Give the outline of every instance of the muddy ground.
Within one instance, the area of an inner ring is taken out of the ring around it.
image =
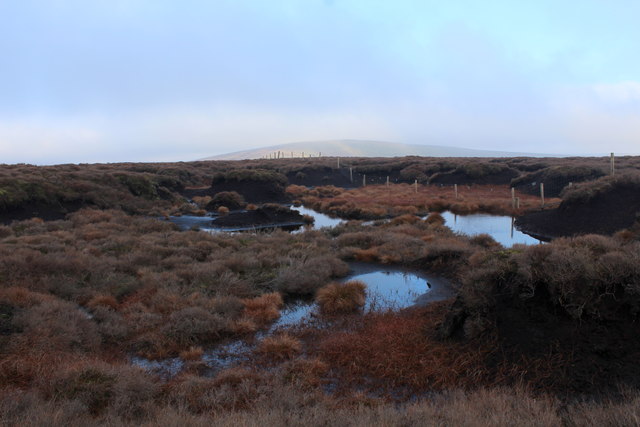
[[[280,224],[297,225],[301,225],[305,224],[303,215],[298,212],[287,207],[279,206],[266,205],[253,210],[236,212],[232,212],[227,215],[218,217],[211,223],[216,227],[227,227],[231,228],[242,227],[262,226]]]
[[[516,226],[521,230],[529,234],[551,238],[595,233],[609,235],[623,229],[632,227],[639,219],[640,207],[640,193],[633,188],[621,188],[613,191],[597,195],[586,203],[570,203],[564,202],[556,209],[535,212],[516,218]]]

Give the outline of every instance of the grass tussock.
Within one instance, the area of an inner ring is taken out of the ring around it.
[[[302,344],[300,340],[289,334],[284,333],[282,334],[267,337],[262,340],[257,348],[257,352],[271,359],[280,360],[291,359],[302,351]]]
[[[280,317],[280,310],[284,305],[282,297],[280,293],[275,292],[268,294],[264,294],[258,297],[243,300],[244,307],[243,318],[248,319],[258,325],[267,325]]]
[[[335,315],[340,314],[352,313],[363,307],[365,303],[366,293],[366,283],[359,281],[354,280],[344,283],[331,283],[318,290],[316,297],[316,301],[323,313]]]

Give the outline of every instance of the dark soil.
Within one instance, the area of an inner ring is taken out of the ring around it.
[[[621,385],[640,387],[640,366],[637,362],[640,355],[640,325],[627,315],[608,315],[606,319],[587,318],[579,321],[571,318],[548,302],[549,298],[541,293],[534,298],[525,302],[519,299],[498,299],[497,305],[491,316],[495,324],[489,335],[497,337],[497,347],[486,362],[491,366],[529,366],[525,372],[513,381],[522,381],[544,391],[596,396],[620,392],[617,388]],[[470,317],[462,299],[458,296],[439,328],[439,334],[442,339],[464,340],[463,331],[466,320]],[[611,306],[619,305],[612,297]]]
[[[245,201],[249,203],[280,203],[288,201],[284,187],[274,182],[244,180],[246,181],[233,181],[217,183],[208,188],[202,189],[186,189],[182,194],[186,197],[191,198],[195,196],[214,196],[220,192],[227,192],[234,191],[242,195]]]
[[[429,180],[429,183],[454,185],[452,184],[467,185],[475,184],[480,185],[496,185],[509,184],[511,180],[519,175],[519,172],[513,169],[506,169],[497,173],[493,173],[478,177],[474,177],[460,170],[456,170],[448,172],[434,174]]]
[[[362,186],[364,177],[368,185],[381,184],[385,184],[388,175],[391,183],[401,182],[399,171],[395,170],[387,172],[378,172],[365,174],[358,172],[356,168],[350,173],[349,169],[344,167],[339,169],[328,167],[316,168],[303,168],[302,170],[291,172],[286,175],[290,184],[307,186],[312,187],[319,186],[332,185],[345,188],[353,188]]]
[[[513,187],[522,192],[529,194],[536,195],[540,195],[540,183],[544,183],[544,192],[546,197],[559,197],[563,189],[572,183],[574,184],[580,182],[595,180],[604,175],[603,171],[593,168],[572,168],[568,167],[560,168],[556,167],[551,169],[546,169],[530,173],[515,179],[511,183]]]
[[[8,225],[13,221],[27,220],[36,217],[47,221],[64,219],[66,215],[87,206],[80,202],[72,202],[74,203],[57,204],[53,205],[42,203],[31,203],[25,204],[7,211],[0,211],[0,223]]]
[[[640,194],[635,188],[619,188],[614,191],[600,194],[585,203],[571,203],[563,202],[557,209],[535,212],[516,218],[516,226],[524,232],[550,238],[594,233],[601,234],[611,234],[622,229],[629,228],[639,219],[640,207]]]
[[[213,226],[224,228],[250,227],[257,226],[280,225],[284,224],[289,225],[304,225],[304,217],[298,212],[282,206],[274,206],[266,205],[250,211],[233,212],[225,216],[219,217],[213,221]]]
[[[609,389],[622,384],[636,387],[640,385],[640,366],[637,362],[640,355],[640,325],[628,316],[610,317],[603,319],[589,318],[579,321],[572,319],[552,306],[544,295],[526,303],[511,301],[502,301],[496,310],[496,325],[503,357],[517,364],[519,360],[532,359],[540,359],[548,376],[544,378],[530,378],[540,386],[563,391],[594,394],[615,391]],[[615,306],[616,302],[612,298],[611,305]]]

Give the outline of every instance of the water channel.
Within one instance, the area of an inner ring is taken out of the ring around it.
[[[367,286],[365,306],[362,311],[373,311],[396,310],[415,305],[422,305],[430,302],[449,298],[454,295],[454,291],[448,281],[440,278],[396,267],[391,267],[362,263],[351,263],[349,275],[338,281],[362,280]],[[265,337],[283,329],[304,325],[313,322],[322,327],[323,319],[319,312],[318,307],[312,300],[297,300],[289,303],[282,309],[280,318],[273,323],[266,331],[261,331],[249,340],[239,339],[226,341],[208,349],[203,356],[202,360],[211,372],[215,372],[248,359],[258,343]],[[138,357],[131,357],[131,363],[166,379],[176,376],[185,366],[185,362],[177,357],[154,361]]]

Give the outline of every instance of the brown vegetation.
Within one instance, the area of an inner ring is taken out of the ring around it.
[[[396,217],[366,226],[354,220],[331,229],[292,234],[281,231],[236,235],[178,231],[171,223],[129,214],[194,213],[216,197],[212,187],[272,179],[280,186],[297,175],[301,182],[332,175],[333,159],[245,162],[257,171],[241,174],[238,162],[198,162],[180,165],[0,166],[0,209],[8,220],[31,214],[35,205],[63,207],[60,214],[87,206],[117,209],[81,209],[62,220],[50,221],[35,218],[0,226],[0,423],[4,425],[212,425],[369,425],[373,424],[630,425],[638,418],[640,281],[639,230],[633,227],[610,237],[590,235],[539,246],[503,248],[486,234],[469,238],[452,234],[435,211],[446,209],[468,211],[510,208],[509,184],[459,185],[458,201],[450,188],[433,184],[459,178],[490,182],[561,166],[562,159],[505,159],[493,160],[398,159],[351,159],[348,165],[381,183],[387,174],[409,182],[422,181],[417,196],[410,185],[371,186],[348,192],[336,187],[288,188],[292,195],[306,198],[326,211],[361,217]],[[247,337],[277,320],[285,298],[316,294],[325,311],[337,313],[362,305],[363,285],[325,285],[348,273],[348,260],[400,264],[447,275],[461,284],[460,298],[418,309],[318,319],[331,327],[284,330],[262,340],[250,358],[237,366],[217,372],[205,364],[205,351],[225,340]],[[130,356],[153,358],[178,357],[187,362],[175,378],[165,379],[130,365]],[[565,189],[565,199],[587,204],[619,181],[610,178]],[[595,159],[565,161],[577,166],[598,168]],[[521,195],[521,208],[538,205],[538,197]],[[621,168],[637,167],[634,158],[620,160]],[[196,207],[180,197],[192,194]],[[418,216],[433,211],[424,221]]]
[[[366,284],[360,281],[354,280],[343,283],[331,283],[319,289],[316,295],[316,301],[322,311],[327,314],[343,314],[353,312],[363,307],[365,303],[366,288]]]
[[[388,186],[384,185],[372,185],[355,189],[339,189],[331,186],[308,189],[297,186],[290,186],[287,190],[293,197],[301,198],[305,206],[327,214],[349,219],[371,219],[412,215],[425,215],[430,212],[440,212],[448,210],[461,215],[481,212],[494,214],[517,215],[527,211],[540,209],[542,203],[539,197],[517,191],[515,196],[520,198],[518,210],[514,208],[509,185],[488,185],[458,186],[458,198],[452,186],[428,185],[420,185],[416,193],[415,186],[406,184],[393,184]],[[547,207],[558,205],[559,199],[547,198],[545,202]]]

